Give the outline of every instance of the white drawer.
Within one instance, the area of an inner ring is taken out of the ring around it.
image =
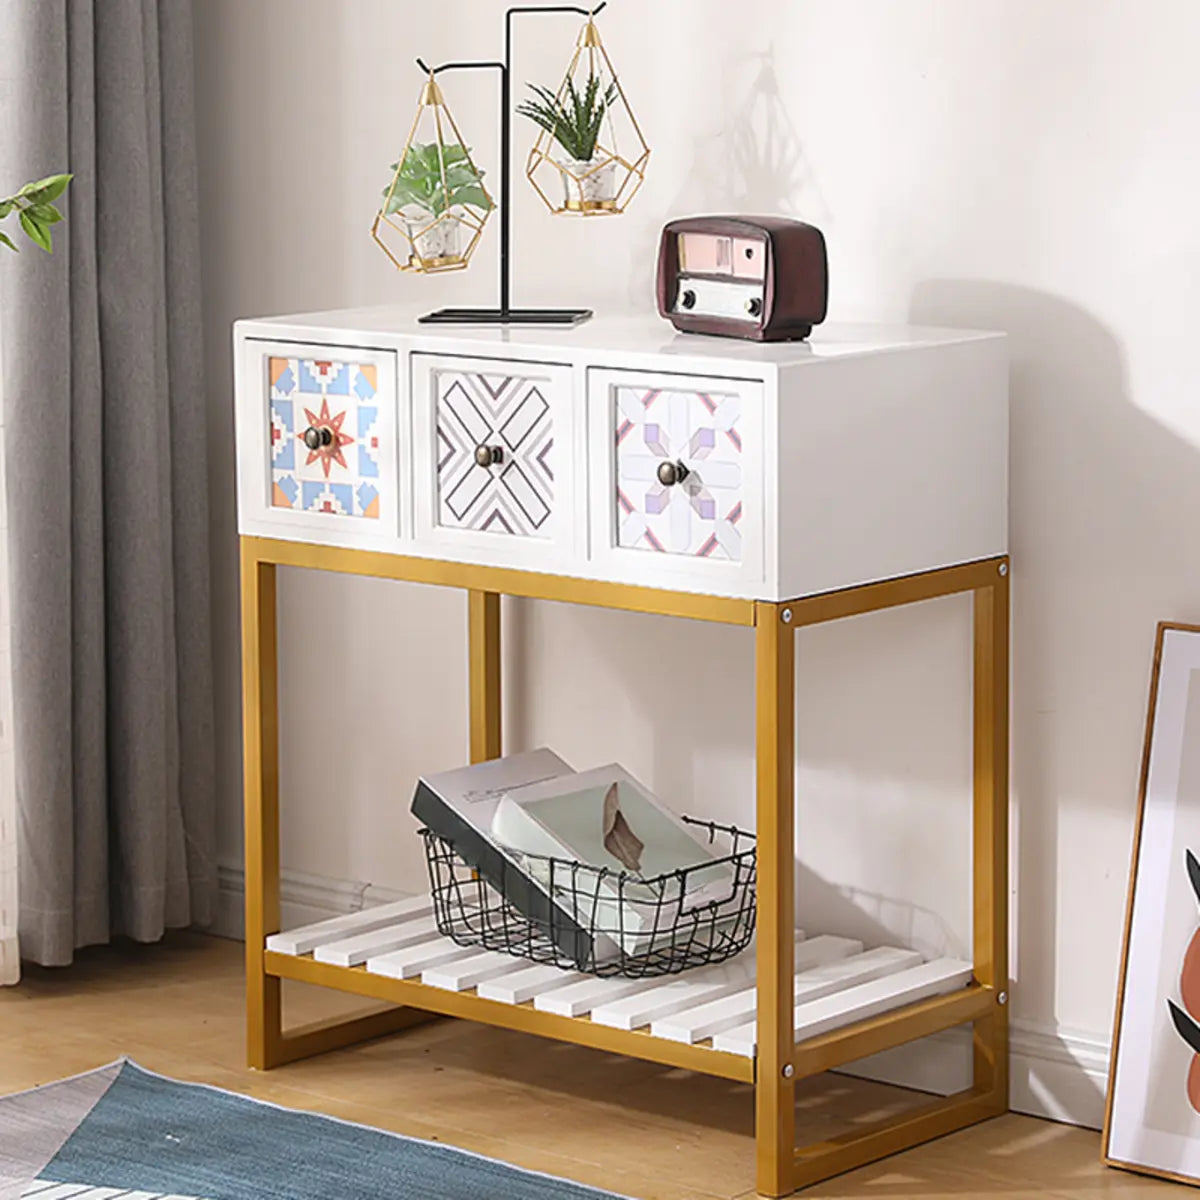
[[[411,356],[414,433],[415,530],[417,542],[432,548],[476,548],[517,567],[560,561],[574,546],[575,475],[572,460],[574,429],[570,367],[554,364],[416,353]]]
[[[243,515],[251,524],[330,535],[349,545],[361,538],[373,541],[397,535],[400,505],[397,468],[396,359],[394,352],[247,340],[238,385],[245,391],[238,403],[239,481]]]
[[[598,565],[663,586],[690,581],[753,583],[763,578],[764,466],[763,441],[763,388],[760,382],[632,370],[591,369],[588,374],[591,557]]]

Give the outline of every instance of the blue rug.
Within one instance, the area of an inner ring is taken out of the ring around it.
[[[522,1170],[478,1155],[313,1114],[281,1108],[207,1086],[173,1081],[124,1061],[75,1078],[0,1099],[0,1198],[27,1197],[39,1200],[313,1200],[616,1200],[612,1195],[568,1181]]]

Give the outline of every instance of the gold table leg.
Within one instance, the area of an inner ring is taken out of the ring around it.
[[[793,999],[794,945],[794,635],[792,625],[784,620],[785,605],[758,603],[756,607],[756,686],[757,974],[756,1176],[758,1193],[776,1198],[792,1192],[795,1149],[795,1105]]]
[[[468,593],[470,762],[476,763],[500,757],[502,741],[501,714],[501,654],[500,597],[499,593],[470,589]]]
[[[975,979],[981,984],[994,990],[998,1001],[989,1015],[974,1023],[974,1087],[987,1093],[992,1111],[998,1114],[1008,1110],[1008,1008],[1005,1002],[1008,985],[1008,922],[1009,588],[1008,565],[1006,560],[996,566],[991,584],[974,590],[973,843],[973,930]]]
[[[276,566],[262,561],[243,542],[241,572],[245,854],[245,924],[248,1066],[265,1070],[277,1062],[282,1042],[281,980],[267,975],[264,966],[265,938],[280,929],[279,775],[276,592]]]

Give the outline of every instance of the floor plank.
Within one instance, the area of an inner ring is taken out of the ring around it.
[[[29,969],[21,986],[0,990],[0,1093],[18,1090],[90,1069],[126,1054],[151,1069],[288,1105],[446,1143],[644,1200],[724,1200],[753,1196],[752,1097],[750,1087],[470,1023],[443,1021],[267,1073],[251,1072],[243,1066],[241,945],[195,934],[177,934],[150,948],[127,943],[83,952],[74,966],[64,970]],[[1165,1195],[1173,1186],[1102,1168],[1098,1161],[1098,1134],[1010,1115],[810,1189],[806,1197],[874,1196],[894,1200],[984,1194],[1132,1200]],[[826,1137],[923,1099],[901,1090],[830,1074],[798,1087],[798,1136],[806,1140]],[[362,1009],[358,999],[288,983],[284,1001],[289,1021],[300,1023]]]

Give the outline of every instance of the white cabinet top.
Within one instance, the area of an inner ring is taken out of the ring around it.
[[[435,342],[447,352],[539,357],[628,356],[678,359],[680,368],[760,374],[763,367],[791,367],[825,361],[1002,338],[1005,334],[985,331],[898,325],[828,324],[817,326],[806,342],[761,343],[731,338],[677,333],[668,322],[656,316],[597,316],[576,327],[518,326],[509,327],[421,325],[416,319],[435,305],[431,303],[418,306],[381,306],[285,315],[239,321],[236,327],[241,336],[331,342],[347,345],[390,345],[399,341]]]

